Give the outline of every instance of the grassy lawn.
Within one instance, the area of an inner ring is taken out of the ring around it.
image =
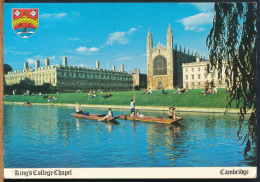
[[[141,91],[135,91],[136,101],[136,106],[164,106],[187,107],[215,108],[225,108],[226,106],[228,94],[224,93],[224,89],[218,89],[218,94],[212,94],[205,96],[201,93],[202,89],[194,89],[189,92],[182,94],[174,94],[175,90],[169,90],[167,95],[162,95],[160,90],[152,92],[154,93],[147,95],[143,95]],[[53,103],[76,104],[77,101],[82,104],[101,105],[130,105],[130,100],[134,97],[133,91],[123,91],[119,92],[110,92],[113,96],[102,100],[102,96],[106,93],[97,93],[97,97],[93,99],[89,99],[88,93],[73,93],[53,94],[49,95],[54,96],[58,99],[52,102]],[[48,103],[48,99],[43,99],[43,96],[34,96],[10,95],[4,99],[4,101],[11,102],[24,102],[28,101],[32,103]]]

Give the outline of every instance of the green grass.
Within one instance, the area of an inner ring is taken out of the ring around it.
[[[174,94],[175,90],[169,90],[167,95],[162,95],[160,90],[152,92],[154,93],[147,95],[143,95],[141,91],[135,91],[136,101],[136,106],[162,106],[189,107],[212,108],[226,108],[228,94],[224,93],[224,89],[218,89],[218,94],[212,94],[205,96],[201,93],[202,89],[194,89],[189,92],[182,94]],[[129,105],[131,100],[134,96],[134,91],[122,91],[120,92],[111,92],[113,96],[106,99],[102,99],[102,95],[106,93],[97,93],[97,97],[93,99],[89,100],[88,93],[73,93],[53,94],[49,94],[55,96],[58,100],[51,102],[53,103],[76,104],[77,101],[82,104],[101,105]],[[5,98],[4,101],[11,102],[26,102],[28,101],[32,103],[48,103],[48,99],[43,99],[43,96],[26,96],[18,95],[12,96],[12,95]],[[234,108],[234,105],[231,106]]]

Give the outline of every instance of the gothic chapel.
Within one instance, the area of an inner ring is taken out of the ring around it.
[[[196,62],[196,56],[193,56],[193,53],[189,54],[189,49],[186,54],[185,47],[183,51],[181,49],[177,50],[177,44],[173,50],[173,39],[172,30],[170,24],[167,31],[167,45],[166,47],[159,42],[154,48],[153,46],[152,35],[149,27],[147,38],[147,87],[154,90],[159,89],[173,89],[183,83],[182,68],[182,63]]]

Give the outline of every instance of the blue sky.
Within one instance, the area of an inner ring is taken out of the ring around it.
[[[205,44],[206,38],[212,26],[213,8],[214,3],[94,3],[58,4],[52,3],[46,4],[42,3],[28,4],[10,4],[6,3],[4,7],[4,63],[8,64],[15,70],[23,69],[23,63],[28,61],[30,66],[34,68],[34,64],[35,60],[40,60],[43,67],[45,58],[51,58],[51,65],[62,64],[62,57],[67,56],[69,65],[89,67],[94,68],[96,60],[99,60],[101,68],[106,69],[111,69],[114,65],[118,71],[121,64],[125,64],[125,71],[135,68],[140,68],[142,73],[146,73],[147,69],[146,58],[146,39],[148,30],[150,27],[153,38],[153,46],[157,45],[160,40],[161,44],[166,45],[166,34],[169,23],[171,24],[173,35],[173,44],[181,45],[182,48],[196,50],[204,56],[208,56],[208,50]],[[39,24],[36,33],[30,37],[25,39],[17,36],[12,27],[12,8],[39,8]]]

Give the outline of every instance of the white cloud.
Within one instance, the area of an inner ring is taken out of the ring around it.
[[[39,16],[42,18],[49,19],[49,18],[60,19],[68,15],[66,14],[68,13],[64,13],[50,14],[46,13]]]
[[[53,65],[56,63],[58,63],[58,59],[57,61],[56,56],[52,55],[54,56],[48,56],[39,55],[32,57],[24,59],[28,62],[28,64],[31,66],[29,67],[34,67],[36,59],[37,60],[39,60],[42,67],[45,63],[45,59],[48,58],[50,59],[50,64]]]
[[[89,48],[88,51],[93,52],[95,52],[99,50],[99,48],[93,47],[91,48]]]
[[[121,57],[117,59],[118,61],[131,60],[131,58],[129,57]]]
[[[205,30],[204,25],[210,24],[212,23],[213,15],[210,13],[203,13],[205,12],[188,17],[184,18],[180,20],[177,21],[180,22],[184,25],[185,29],[186,30],[195,31],[197,32]]]
[[[199,9],[200,11],[205,12],[212,12],[212,11],[214,7],[214,3],[190,3]]]
[[[67,39],[69,40],[78,41],[82,39],[80,39],[75,37],[71,37]]]
[[[77,48],[76,51],[81,52],[95,52],[99,50],[99,48],[94,47],[88,48],[84,46],[81,46]]]
[[[87,51],[87,48],[85,47],[79,47],[75,50],[81,52]]]
[[[110,33],[108,36],[108,38],[105,44],[103,45],[113,45],[115,43],[124,44],[128,44],[129,42],[128,36],[134,32],[141,28],[141,26],[138,26],[138,28],[133,28],[135,27],[130,28],[128,31],[124,32],[118,32]]]

